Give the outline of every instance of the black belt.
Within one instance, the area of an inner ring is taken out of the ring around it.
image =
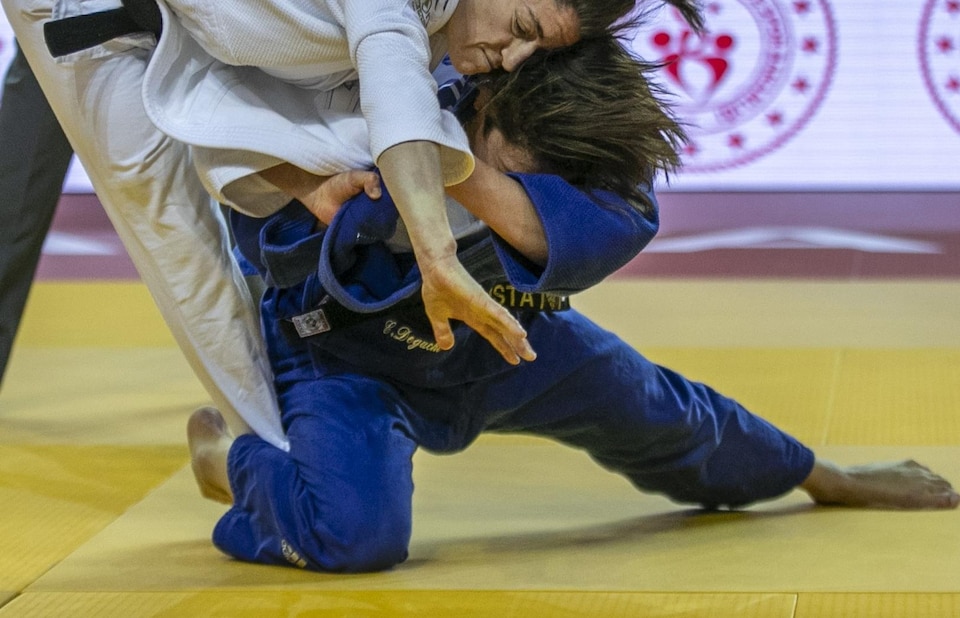
[[[121,36],[137,33],[153,33],[159,40],[162,30],[162,20],[160,11],[155,0],[122,0],[122,7],[111,10],[75,16],[44,23],[44,35],[48,49],[53,57],[59,57],[90,48]]]
[[[419,299],[399,303],[381,311],[369,313],[359,313],[348,309],[328,295],[322,299],[316,309],[287,319],[283,327],[285,331],[300,338],[307,338],[334,330],[344,328],[382,316],[394,314],[399,310],[419,303]],[[506,308],[542,312],[564,311],[570,308],[569,297],[548,293],[525,293],[517,291],[510,283],[497,283],[486,289],[492,298]]]

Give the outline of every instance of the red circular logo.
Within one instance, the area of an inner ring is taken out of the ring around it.
[[[936,106],[954,129],[960,132],[960,0],[927,0],[922,15],[919,34],[919,56],[923,77],[928,90]]]
[[[661,80],[666,89],[675,95],[675,112],[686,125],[689,139],[684,155],[684,172],[711,172],[743,165],[776,150],[794,136],[809,120],[821,105],[833,77],[837,51],[835,23],[829,6],[825,0],[708,0],[704,5],[707,31],[698,37],[674,9],[668,10],[662,19],[638,34],[633,43],[634,50],[647,60],[658,60],[665,63]]]

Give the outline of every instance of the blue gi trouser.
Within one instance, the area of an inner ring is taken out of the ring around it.
[[[648,361],[633,348],[575,311],[523,314],[522,319],[539,360],[511,368],[479,336],[459,327],[451,372],[439,369],[418,373],[414,383],[403,380],[405,355],[435,354],[427,350],[398,347],[393,367],[337,356],[338,347],[309,343],[281,330],[282,319],[302,309],[306,294],[303,285],[284,290],[269,289],[263,304],[263,323],[274,370],[283,424],[292,445],[288,454],[253,435],[239,437],[229,452],[228,467],[235,504],[214,529],[214,543],[226,553],[244,560],[328,571],[382,570],[405,560],[411,532],[412,456],[418,447],[445,454],[466,448],[481,431],[523,433],[544,436],[586,451],[603,467],[621,474],[642,490],[663,493],[672,499],[706,506],[741,505],[785,493],[803,481],[813,467],[813,454],[803,445],[714,391]],[[392,320],[375,318],[342,334],[374,348],[403,343],[390,337]]]

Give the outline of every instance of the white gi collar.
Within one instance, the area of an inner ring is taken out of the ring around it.
[[[417,13],[421,16],[421,21],[426,17],[424,25],[427,30],[428,34],[433,35],[443,27],[447,22],[458,4],[458,0],[412,0],[413,6]]]

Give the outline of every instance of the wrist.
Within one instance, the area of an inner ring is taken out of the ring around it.
[[[442,239],[432,238],[426,243],[422,239],[418,240],[411,237],[411,242],[417,262],[422,272],[430,270],[435,265],[451,258],[456,259],[457,249],[456,241],[451,234],[447,234],[447,238]]]

